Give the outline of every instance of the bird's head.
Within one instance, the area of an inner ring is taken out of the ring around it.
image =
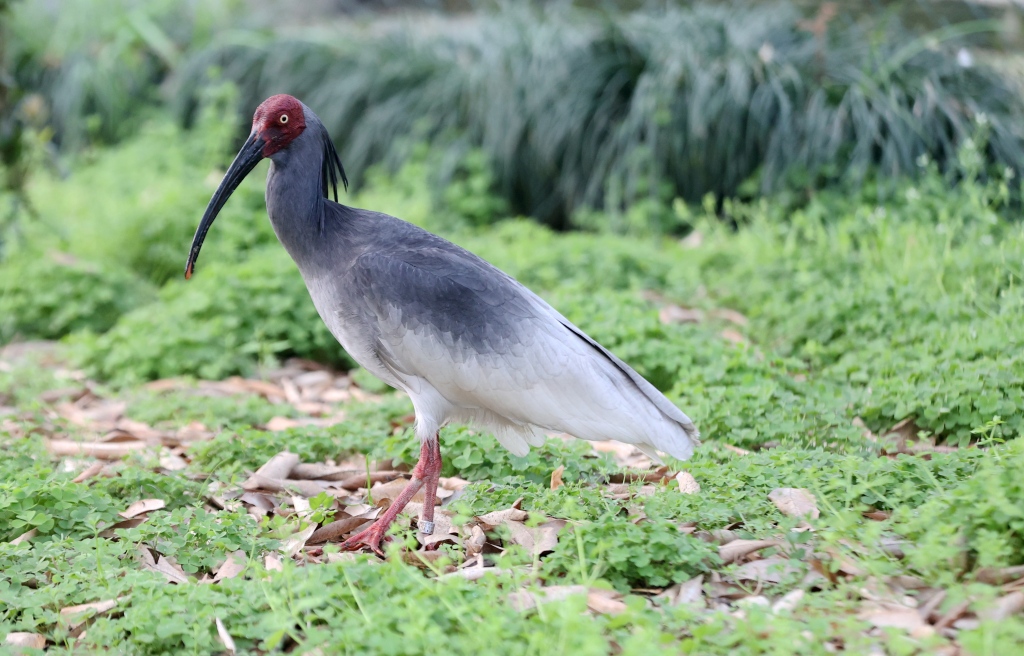
[[[269,157],[287,147],[305,130],[306,122],[303,106],[296,98],[285,94],[278,94],[269,98],[259,105],[254,114],[251,134],[256,136],[256,141],[263,144],[261,152],[262,157]]]
[[[200,222],[194,237],[185,269],[185,278],[190,278],[206,235],[217,215],[235,189],[263,158],[270,158],[288,148],[308,131],[304,138],[319,140],[321,184],[322,195],[327,198],[331,189],[337,201],[337,183],[339,178],[347,189],[348,181],[338,155],[328,133],[318,118],[297,99],[287,94],[278,94],[266,99],[255,111],[250,134],[230,166],[218,188],[213,195]]]

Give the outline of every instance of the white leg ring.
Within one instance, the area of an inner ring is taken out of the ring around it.
[[[427,535],[431,535],[434,530],[434,521],[423,521],[421,520],[419,524],[419,529],[421,534]]]

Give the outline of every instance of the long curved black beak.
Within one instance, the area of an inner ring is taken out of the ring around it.
[[[263,151],[265,144],[254,130],[236,156],[219,186],[213,195],[200,222],[193,239],[185,270],[185,278],[189,279],[193,273],[195,264],[206,235],[220,211],[233,192],[243,180],[263,158]]]

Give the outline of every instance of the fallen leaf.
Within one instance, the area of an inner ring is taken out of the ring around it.
[[[221,641],[228,653],[233,655],[236,651],[236,647],[233,640],[222,621],[219,617],[215,617],[215,622],[218,635]]]
[[[246,554],[240,549],[230,553],[224,562],[218,569],[214,578],[214,583],[223,580],[233,578],[245,570],[247,562]]]
[[[37,536],[38,532],[38,528],[33,528],[12,539],[9,544],[16,545],[29,541]]]
[[[741,327],[749,325],[749,321],[747,317],[739,312],[728,308],[715,308],[709,311],[710,316],[714,318],[730,322]]]
[[[675,584],[656,596],[656,598],[663,600],[668,606],[691,605],[704,605],[703,589],[704,575],[700,575],[684,582]]]
[[[757,581],[777,583],[790,576],[800,573],[803,570],[787,558],[776,556],[757,560],[740,565],[730,576],[739,581]]]
[[[357,471],[347,467],[334,466],[323,463],[299,463],[293,467],[287,478],[296,479],[339,481],[351,476],[362,473],[365,477],[365,472]]]
[[[83,482],[100,473],[107,464],[101,461],[98,461],[93,463],[74,478],[71,482],[78,483]]]
[[[310,524],[306,527],[298,531],[282,544],[279,551],[288,557],[292,557],[305,545],[316,529],[316,524]]]
[[[772,605],[772,612],[778,613],[792,612],[801,601],[805,595],[804,589],[795,589],[786,594]]]
[[[1024,565],[1015,566],[1000,568],[987,567],[978,569],[975,573],[976,579],[980,582],[992,585],[1002,585],[1024,576]]]
[[[1024,592],[1020,591],[1015,591],[1001,597],[990,607],[978,613],[979,618],[983,620],[994,621],[1002,621],[1024,610]]]
[[[535,592],[523,590],[511,593],[507,597],[508,602],[515,610],[522,611],[534,608],[540,604],[561,601],[575,595],[588,595],[588,587],[581,585],[570,585],[566,586],[547,586]]]
[[[338,539],[347,534],[355,531],[374,520],[380,512],[380,508],[374,507],[369,511],[353,517],[348,517],[340,519],[325,525],[313,532],[308,539],[308,544],[318,544]]]
[[[783,514],[792,517],[808,517],[816,520],[820,515],[814,496],[808,490],[800,488],[776,488],[767,496]]]
[[[47,448],[51,454],[58,456],[84,456],[110,460],[118,460],[131,453],[146,449],[149,445],[145,442],[138,440],[108,443],[98,442],[83,442],[60,439],[51,439],[46,441]]]
[[[526,512],[516,508],[511,508],[503,510],[496,511],[475,517],[485,528],[485,530],[490,530],[509,521],[514,521],[521,522],[526,520],[528,515]]]
[[[550,480],[550,490],[556,490],[563,485],[562,477],[564,470],[564,465],[561,465],[552,472]]]
[[[731,329],[725,329],[720,334],[721,337],[726,340],[736,344],[745,344],[747,341],[745,337],[740,333]]]
[[[118,514],[126,519],[130,519],[142,514],[156,510],[162,509],[166,507],[166,503],[160,499],[143,499],[134,502],[124,511]]]
[[[666,305],[659,310],[659,319],[662,324],[669,324],[700,323],[704,321],[705,317],[705,313],[698,309],[684,307],[676,305]]]
[[[120,598],[88,603],[62,608],[59,613],[62,620],[67,623],[69,627],[75,628],[82,624],[87,619],[92,616],[99,615],[110,611],[118,605]]]
[[[283,451],[273,456],[262,466],[254,473],[266,479],[287,479],[291,471],[299,462],[299,455],[287,451]],[[243,489],[247,489],[245,483],[242,484]]]
[[[719,557],[726,563],[737,562],[746,556],[750,554],[769,547],[779,546],[780,542],[769,540],[745,540],[737,539],[729,542],[719,547]]]
[[[269,571],[283,571],[283,564],[280,558],[276,555],[272,553],[267,553],[264,557],[264,562],[265,568]]]
[[[42,635],[26,632],[12,632],[7,634],[4,640],[4,645],[12,647],[24,647],[38,649],[44,649],[46,646],[46,638]]]
[[[627,605],[618,598],[620,596],[617,592],[600,589],[589,589],[587,596],[587,607],[595,613],[616,615],[627,610]]]
[[[122,520],[108,527],[99,533],[98,536],[107,539],[116,537],[116,531],[119,530],[134,528],[144,523],[148,519],[145,517],[133,517],[133,518]]]
[[[186,584],[191,581],[188,576],[177,563],[170,560],[166,557],[159,557],[152,567],[147,567],[165,576],[169,583],[179,584]]]
[[[483,530],[477,525],[473,525],[470,529],[470,535],[468,539],[463,542],[466,548],[466,557],[469,559],[481,553],[486,542],[486,537]]]
[[[680,492],[684,494],[696,494],[700,492],[700,486],[692,475],[686,471],[680,471],[675,477],[679,487]]]
[[[864,620],[877,627],[891,627],[911,631],[924,625],[925,623],[919,612],[915,609],[891,604],[885,604],[880,606],[867,609],[859,614],[860,619]]]
[[[504,525],[510,530],[512,543],[522,546],[533,555],[540,555],[554,550],[557,545],[557,535],[559,531],[565,524],[565,520],[553,520],[544,525],[531,529],[521,522],[512,520],[507,520]]]

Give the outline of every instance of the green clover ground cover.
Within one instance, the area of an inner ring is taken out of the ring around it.
[[[322,563],[282,557],[279,571],[264,558],[283,547],[282,526],[258,522],[239,508],[220,510],[206,500],[286,448],[310,463],[365,453],[370,460],[414,461],[416,446],[402,419],[412,408],[402,396],[345,405],[345,422],[333,427],[265,431],[269,418],[299,411],[254,397],[204,397],[182,390],[157,393],[139,384],[157,377],[251,375],[272,359],[298,355],[344,366],[348,362],[321,327],[292,264],[272,240],[254,183],[212,234],[202,274],[193,282],[165,281],[173,256],[147,256],[189,234],[208,194],[175,193],[184,180],[205,179],[209,166],[171,155],[161,178],[144,181],[176,209],[148,216],[144,197],[124,194],[127,211],[75,202],[117,192],[111,181],[153,148],[185,148],[160,128],[117,150],[97,153],[80,178],[37,181],[40,212],[65,218],[77,239],[35,234],[18,258],[64,249],[82,262],[61,282],[65,303],[33,305],[32,276],[0,270],[18,294],[0,299],[21,321],[8,330],[22,338],[54,337],[73,330],[54,360],[0,360],[0,631],[40,633],[52,652],[211,653],[225,650],[215,624],[220,619],[241,653],[426,653],[575,653],[820,654],[840,647],[851,653],[939,653],[953,642],[968,654],[1012,654],[1024,645],[1024,619],[986,614],[1007,590],[990,573],[1024,565],[1024,440],[1024,362],[1021,355],[1023,235],[1021,225],[1007,220],[1007,179],[951,187],[933,170],[882,204],[870,195],[821,194],[796,209],[769,202],[725,203],[723,213],[739,227],[727,228],[709,208],[674,210],[695,231],[684,244],[666,237],[555,233],[521,219],[477,229],[434,202],[415,166],[370,186],[354,201],[436,228],[515,275],[652,380],[695,419],[708,439],[691,462],[667,464],[693,474],[701,491],[687,496],[674,484],[630,484],[622,499],[608,493],[608,480],[622,468],[584,443],[554,440],[522,459],[507,454],[488,436],[451,426],[442,434],[446,475],[471,482],[448,506],[459,522],[520,502],[524,511],[569,522],[552,552],[541,559],[514,547],[487,557],[503,572],[473,581],[402,561],[333,557]],[[102,381],[95,393],[124,400],[128,418],[171,429],[202,421],[215,437],[188,447],[186,469],[168,472],[147,455],[134,455],[80,484],[71,481],[89,462],[48,455],[45,436],[82,437],[85,429],[60,420],[40,394],[68,386],[69,364]],[[912,601],[942,589],[937,617],[966,603],[952,632],[879,627],[867,612],[865,592],[897,582]],[[776,540],[762,555],[783,559],[795,568],[771,582],[746,581],[734,598],[716,596],[744,565],[726,562],[711,532],[728,530],[738,540]],[[588,612],[585,593],[520,611],[509,599],[516,592],[575,585],[617,591],[622,603],[615,613]],[[806,488],[822,513],[806,531],[767,498],[775,488]],[[912,436],[945,449],[878,457],[886,430],[909,417]],[[672,604],[650,592],[700,575],[710,604]],[[139,547],[176,560],[193,580],[178,585],[139,565]],[[107,532],[128,505],[142,498],[161,498],[167,504],[139,525]],[[60,614],[61,608],[117,598],[117,607],[81,625]],[[244,553],[245,571],[211,585],[196,582],[234,552]],[[146,220],[156,242],[131,246],[101,237],[120,228],[138,231]],[[796,590],[805,593],[790,611],[738,598],[779,600]],[[551,473],[560,465],[566,485],[551,490]],[[12,543],[31,528],[36,537]]]

